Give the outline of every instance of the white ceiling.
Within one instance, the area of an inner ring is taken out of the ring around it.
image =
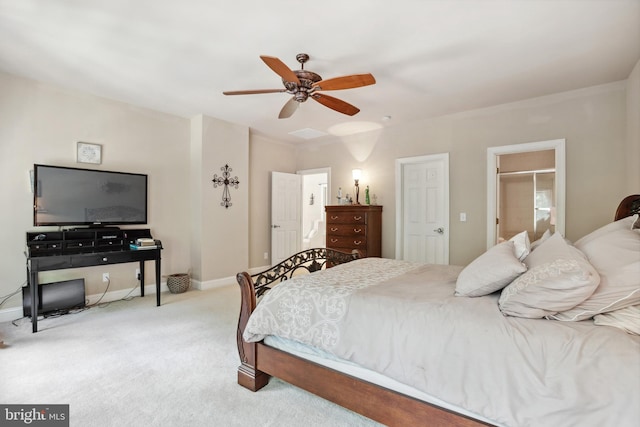
[[[447,0],[433,1],[325,0],[321,1],[267,0],[0,0],[0,69],[10,73],[189,118],[201,114],[248,126],[254,131],[283,141],[302,142],[306,141],[288,133],[308,129],[337,135],[390,125],[626,79],[640,57],[640,0]],[[350,118],[309,100],[289,119],[277,119],[278,113],[290,96],[283,93],[235,96],[223,96],[223,90],[269,89],[282,87],[281,79],[260,60],[259,55],[277,56],[292,69],[299,69],[295,55],[304,52],[312,57],[305,67],[326,79],[343,75],[371,72],[377,80],[376,85],[328,93],[360,108],[362,112]]]

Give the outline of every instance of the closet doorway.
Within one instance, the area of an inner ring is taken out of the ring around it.
[[[499,155],[497,159],[498,186],[497,191],[499,201],[498,205],[496,231],[497,241],[507,240],[526,229],[531,241],[537,240],[548,230],[553,234],[556,222],[555,213],[555,150],[543,150],[542,151],[506,154]]]
[[[565,231],[565,139],[489,148],[487,160],[488,170],[487,192],[488,196],[487,237],[487,249],[503,240],[507,240],[522,231],[527,230],[531,241],[538,239],[548,230],[552,233],[557,231],[564,235]]]

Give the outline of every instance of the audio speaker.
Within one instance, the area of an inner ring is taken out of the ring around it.
[[[58,311],[62,311],[85,306],[85,293],[84,278],[38,285],[38,295],[39,299],[38,310],[38,315]],[[31,294],[29,285],[22,288],[23,306],[23,314],[26,318],[31,316]]]

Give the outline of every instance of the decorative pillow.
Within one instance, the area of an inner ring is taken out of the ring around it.
[[[474,260],[461,271],[457,279],[455,293],[456,296],[463,296],[474,297],[487,295],[501,289],[525,271],[526,267],[515,255],[515,244],[511,241],[507,241],[496,245],[491,248]]]
[[[523,231],[509,239],[510,241],[514,242],[515,252],[515,256],[522,262],[530,252],[530,243],[527,231]]]
[[[538,247],[538,246],[549,238],[551,237],[551,233],[549,229],[547,229],[540,238],[536,240],[530,244],[530,251],[532,251]]]
[[[589,243],[590,242],[608,234],[614,231],[624,229],[629,230],[633,228],[635,223],[638,218],[637,213],[636,215],[623,218],[617,221],[612,222],[605,225],[586,235],[573,244],[578,248]]]
[[[559,233],[555,233],[527,257],[525,261],[529,269],[526,273],[516,279],[503,290],[498,303],[503,314],[520,317],[535,318],[540,318],[554,314],[560,311],[567,310],[579,304],[591,295],[597,287],[600,280],[598,273],[581,252],[567,243]]]
[[[607,313],[594,316],[594,325],[611,326],[619,328],[630,334],[640,335],[640,305],[634,305]]]
[[[608,225],[577,241],[576,245],[588,258],[600,275],[602,281],[591,297],[570,310],[559,313],[552,318],[567,321],[577,321],[590,318],[597,314],[609,312],[629,306],[640,304],[640,231],[629,229],[633,221],[628,221],[622,228],[620,222],[632,216]],[[607,229],[602,232],[603,228]]]

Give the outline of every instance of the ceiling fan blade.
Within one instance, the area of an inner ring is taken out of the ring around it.
[[[360,74],[338,77],[320,81],[313,84],[312,87],[318,90],[337,90],[355,88],[375,84],[376,80],[372,74],[369,73],[365,74]]]
[[[324,94],[314,93],[311,97],[318,102],[327,107],[344,114],[351,116],[357,114],[360,110],[356,107],[346,102],[341,100]]]
[[[295,97],[292,97],[283,107],[280,112],[278,118],[281,119],[288,118],[292,116],[293,114],[297,109],[299,105],[299,102],[295,101]]]
[[[256,94],[275,93],[279,93],[286,92],[286,89],[261,89],[257,90],[251,90],[229,91],[224,91],[223,94],[226,95],[239,95]]]
[[[260,57],[265,63],[268,66],[275,72],[284,80],[288,82],[293,82],[297,84],[301,84],[296,74],[285,64],[278,58],[269,56],[261,55]]]

